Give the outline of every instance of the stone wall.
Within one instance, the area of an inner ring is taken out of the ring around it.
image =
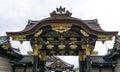
[[[12,72],[12,67],[10,63],[9,64],[9,59],[5,58],[0,56],[0,72]]]

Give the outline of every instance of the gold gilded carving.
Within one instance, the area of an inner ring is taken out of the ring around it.
[[[74,41],[75,40],[76,42],[77,38],[73,37],[71,37],[70,40]]]
[[[24,35],[21,35],[17,36],[12,36],[12,38],[13,40],[24,41],[26,40],[26,36]]]
[[[98,51],[93,51],[92,53],[93,55],[97,55],[98,53]]]
[[[98,35],[98,41],[101,41],[112,40],[112,36],[110,36]]]
[[[61,35],[59,39],[60,40],[65,40],[65,38]]]
[[[2,46],[6,51],[10,46],[9,42],[5,42]]]
[[[118,42],[115,43],[115,48],[118,50],[120,50],[120,43]]]
[[[38,55],[38,51],[39,53],[38,48],[39,50],[39,45],[35,43],[32,45],[33,50],[33,54],[36,55]]]
[[[46,39],[48,40],[54,40],[54,38],[53,37],[49,37],[49,38]]]
[[[86,49],[87,47],[87,45],[81,45],[82,47],[82,49]]]
[[[34,34],[34,37],[38,37],[43,31],[44,30],[40,30]]]
[[[33,55],[33,51],[27,51],[27,54],[32,55]]]
[[[37,48],[33,48],[33,53],[34,55],[38,55],[38,48],[36,47]]]
[[[52,27],[57,27],[61,26],[70,27],[72,26],[72,24],[64,23],[60,24],[51,24]]]
[[[35,38],[35,39],[30,41],[32,45],[31,44],[33,50],[35,48],[41,49],[42,47],[42,39],[40,38]]]
[[[85,51],[85,55],[90,55],[90,51],[93,50],[94,46],[90,44],[92,43],[90,42],[89,38],[82,38],[81,42],[82,40],[82,46],[81,44],[82,49],[86,50]]]
[[[117,52],[113,52],[112,55],[118,55],[120,53],[116,51]]]
[[[67,31],[71,29],[72,24],[53,24],[51,25],[52,29],[52,30],[62,33]]]
[[[75,49],[79,46],[75,45],[70,45],[71,50],[72,49]]]
[[[55,53],[55,51],[49,51],[51,52],[49,53],[54,55]]]
[[[47,45],[48,50],[49,49],[53,49],[54,45]]]
[[[85,61],[86,57],[85,51],[83,50],[84,51],[79,51],[79,60],[81,61]]]
[[[90,48],[86,48],[86,52],[85,50],[86,55],[90,55]]]
[[[58,49],[65,49],[66,46],[62,44],[57,46],[60,48]]]
[[[74,51],[72,51],[68,52],[72,55],[75,54]]]
[[[42,45],[40,43],[38,46],[38,49],[42,49]]]
[[[65,51],[60,51],[61,55],[64,55],[65,53]]]
[[[83,30],[80,30],[81,33],[86,37],[90,36],[89,35],[88,33]]]
[[[46,51],[41,51],[40,50],[39,55],[40,60],[41,60],[45,61],[46,57]]]
[[[88,43],[87,45],[82,45],[82,49],[84,49],[86,54],[86,55],[90,55],[90,50],[92,49],[92,45],[91,47]]]

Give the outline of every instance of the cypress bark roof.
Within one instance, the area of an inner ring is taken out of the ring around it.
[[[120,57],[120,35],[119,35],[115,37],[114,45],[112,49],[108,50],[108,54],[105,55],[106,59],[114,59],[114,60]]]
[[[117,63],[115,61],[107,60],[107,62],[104,58],[104,56],[90,56],[91,62],[94,64],[112,64]]]
[[[28,24],[25,29],[19,32],[7,32],[7,35],[11,36],[11,35],[15,36],[13,35],[29,35],[34,33],[38,31],[41,27],[52,24],[53,23],[67,23],[65,24],[69,23],[75,25],[76,25],[82,28],[87,32],[91,34],[98,35],[98,34],[103,35],[108,35],[113,36],[117,35],[118,32],[114,31],[115,32],[110,31],[112,32],[109,32],[102,30],[98,23],[96,19],[94,20],[83,20],[73,17],[71,17],[72,13],[67,10],[66,11],[64,7],[63,9],[60,5],[60,8],[56,8],[56,12],[55,10],[51,13],[50,14],[51,17],[46,18],[39,21],[30,21],[32,20],[28,21]]]
[[[96,19],[94,20],[82,20],[77,18],[71,17],[50,17],[39,21],[35,21],[29,20],[27,25],[24,30],[23,30],[19,32],[7,32],[6,31],[7,35],[11,36],[11,35],[15,36],[13,35],[27,35],[32,34],[39,30],[39,28],[43,27],[43,26],[52,24],[53,23],[71,23],[75,25],[77,25],[81,27],[86,31],[89,33],[96,35],[98,34],[103,35],[105,35],[116,36],[118,32],[116,31],[112,32],[114,31],[108,31],[110,32],[106,31],[105,31],[101,28]]]
[[[46,67],[51,67],[51,69],[54,64],[57,65],[59,65],[55,63],[59,60],[62,67],[64,68],[68,67],[67,68],[75,67],[74,66],[62,60],[58,57],[54,56],[47,56],[46,59]],[[22,59],[16,60],[11,60],[11,63],[15,63],[13,64],[17,65],[30,64],[32,64],[33,58],[35,56],[31,55],[24,55]]]
[[[8,36],[0,36],[0,55],[11,59],[12,58],[18,58],[22,57],[21,53],[20,53],[19,49],[15,48],[12,47],[10,43],[9,38]],[[7,45],[4,43],[7,43],[8,47],[6,48],[2,47],[5,45],[3,44]]]
[[[5,42],[9,41],[9,37],[7,36],[0,36],[0,45],[4,44]]]

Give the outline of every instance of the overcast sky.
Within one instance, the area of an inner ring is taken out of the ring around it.
[[[85,20],[88,19],[98,19],[98,21],[100,25],[104,30],[109,31],[120,31],[120,0],[0,0],[0,36],[6,35],[5,31],[6,32],[18,31],[23,30],[26,25],[28,21],[28,19],[35,20],[40,20],[44,18],[49,17],[49,13],[51,13],[57,7],[62,6],[64,7],[71,12],[72,12],[72,16],[75,17]],[[108,41],[104,44],[100,43],[102,42],[97,42],[95,49],[95,50],[99,51],[99,55],[103,55],[106,54],[107,49],[112,47],[114,43],[114,41]],[[30,47],[29,42],[24,42],[22,45],[17,42],[11,41],[13,47],[20,48],[22,53],[26,54],[26,50],[30,50]],[[75,64],[78,62],[71,60],[73,59],[69,59],[68,62],[73,62],[71,63]],[[62,58],[67,60],[68,58],[67,56],[66,58]],[[77,59],[77,57],[74,57],[74,59]]]

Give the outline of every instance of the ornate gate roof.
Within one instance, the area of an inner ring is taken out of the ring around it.
[[[7,32],[7,35],[12,37],[13,40],[19,40],[20,42],[25,41],[30,41],[32,47],[34,52],[34,54],[51,55],[77,55],[81,53],[84,55],[88,55],[92,53],[96,42],[97,40],[104,41],[108,40],[112,40],[112,37],[117,35],[118,32],[116,31],[104,31],[100,26],[97,20],[83,20],[73,17],[71,17],[72,13],[69,13],[71,12],[65,10],[65,8],[59,7],[61,8],[56,8],[56,11],[52,11],[54,12],[50,13],[50,17],[43,19],[39,21],[29,20],[27,25],[24,30],[17,32]]]
[[[100,26],[98,23],[99,22],[95,19],[96,20],[84,20],[73,17],[70,16],[73,14],[68,11],[65,11],[65,8],[59,7],[61,8],[56,8],[56,11],[52,11],[54,12],[50,13],[51,17],[46,18],[39,21],[30,20],[28,21],[28,25],[26,26],[24,30],[17,32],[7,32],[7,35],[12,36],[26,35],[30,35],[35,33],[41,28],[45,26],[55,24],[59,25],[64,24],[68,25],[70,24],[75,25],[79,27],[80,27],[85,30],[85,32],[95,35],[100,35],[113,36],[117,35],[118,32],[116,31],[111,31],[107,32],[109,31],[104,31]]]

